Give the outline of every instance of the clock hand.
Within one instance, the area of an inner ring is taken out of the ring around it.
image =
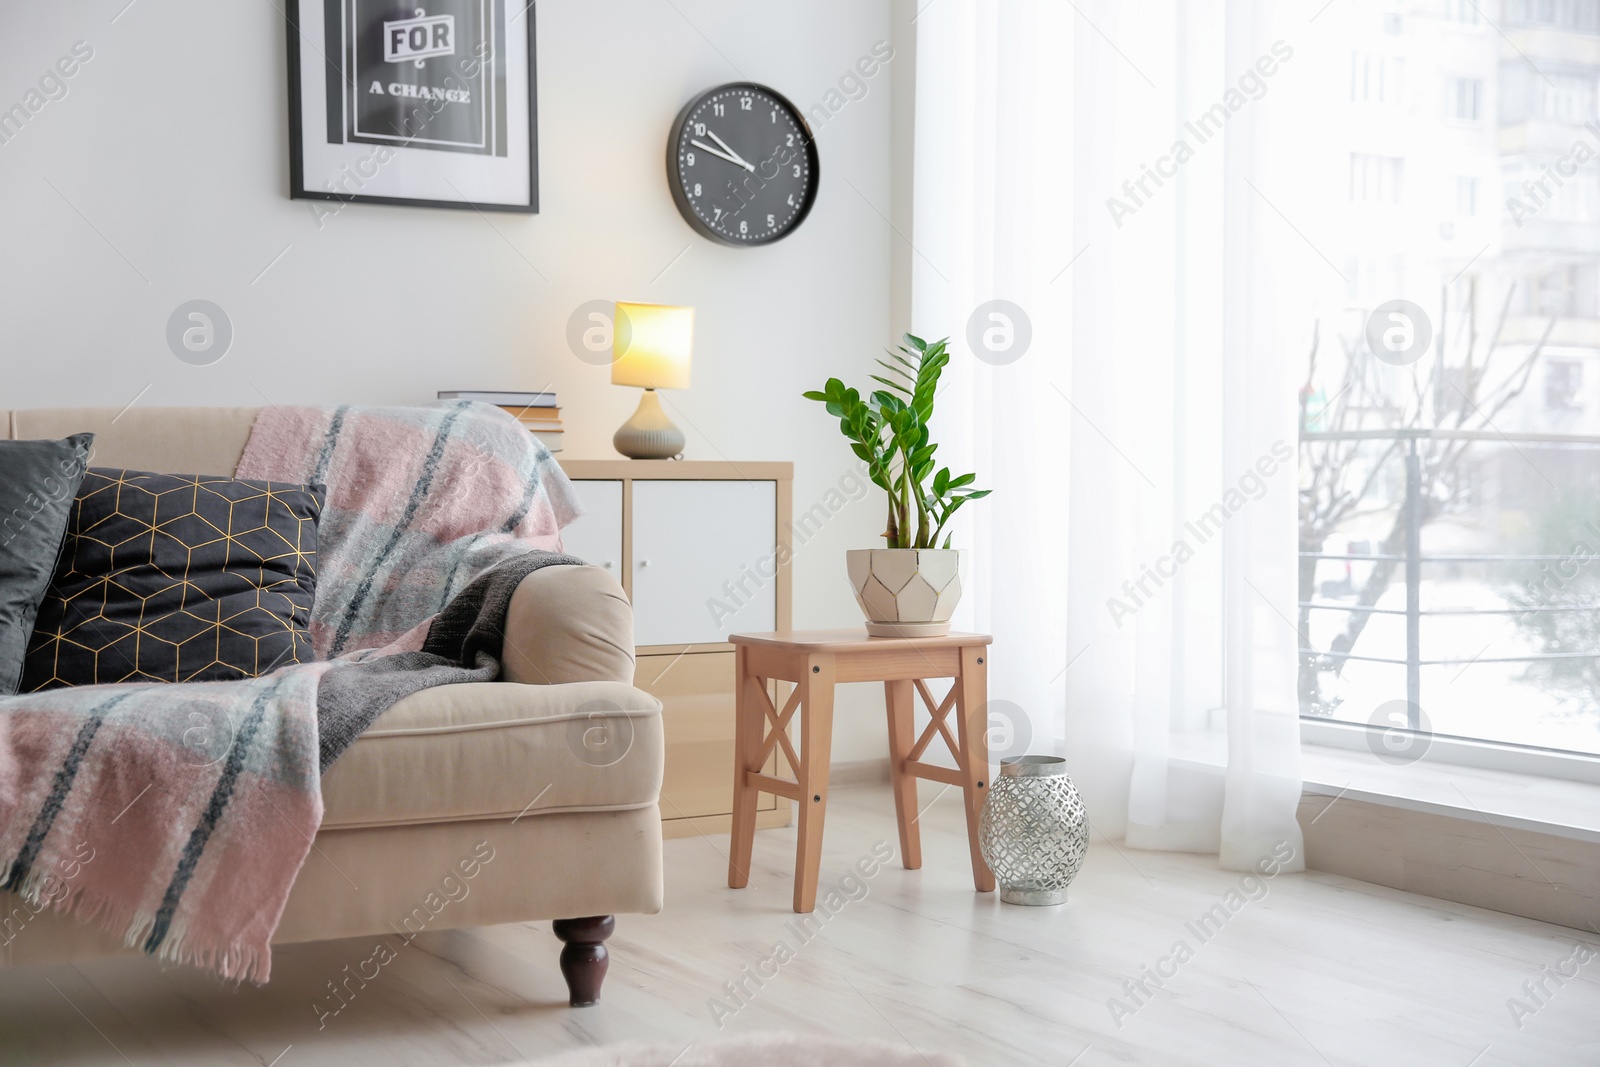
[[[714,140],[727,152],[736,158],[738,164],[753,172],[755,169],[753,165],[746,161],[719,136],[715,132],[708,129],[708,135]]]
[[[754,173],[754,167],[736,156],[727,154],[695,138],[691,144],[711,154],[750,171]]]

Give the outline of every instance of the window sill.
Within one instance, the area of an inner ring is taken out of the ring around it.
[[[1427,757],[1409,764],[1387,764],[1370,752],[1313,743],[1302,743],[1303,794],[1342,797],[1390,807],[1487,821],[1500,828],[1516,828],[1600,844],[1600,784],[1530,773],[1525,770],[1502,770],[1449,763]]]
[[[1384,762],[1365,746],[1359,726],[1332,744],[1305,739],[1322,731],[1303,730],[1301,769],[1304,795],[1339,797],[1389,807],[1470,819],[1504,829],[1515,828],[1600,844],[1600,781],[1581,779],[1600,762],[1579,757],[1550,757],[1554,774],[1535,772],[1538,762],[1515,750],[1480,744],[1478,749],[1505,757],[1511,768],[1464,765],[1437,757],[1449,747],[1439,742],[1419,761],[1401,764]],[[1226,738],[1223,730],[1174,733],[1170,752],[1173,763],[1197,771],[1219,772],[1226,765]]]

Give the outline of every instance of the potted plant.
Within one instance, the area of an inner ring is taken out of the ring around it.
[[[821,391],[807,391],[804,398],[821,402],[835,418],[857,457],[865,463],[872,482],[887,493],[886,548],[847,551],[847,570],[870,635],[891,637],[938,636],[948,633],[951,616],[961,594],[962,551],[951,548],[951,535],[944,532],[947,524],[964,503],[989,495],[990,490],[971,489],[976,474],[953,476],[947,466],[936,470],[929,426],[940,374],[949,360],[947,338],[930,344],[909,333],[888,360],[877,360],[888,374],[870,376],[882,386],[867,397],[831,377]]]

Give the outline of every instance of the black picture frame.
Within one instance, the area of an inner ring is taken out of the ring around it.
[[[539,212],[536,0],[528,2],[523,12],[527,27],[528,113],[528,197],[526,203],[478,202],[468,200],[430,199],[334,192],[306,188],[304,168],[305,157],[300,30],[296,18],[301,9],[299,0],[288,0],[284,7],[288,74],[289,180],[290,199],[295,199],[484,211],[535,214]],[[491,0],[502,19],[518,7],[522,0]],[[320,40],[326,28],[325,22],[312,37]]]

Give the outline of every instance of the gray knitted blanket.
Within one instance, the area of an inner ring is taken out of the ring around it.
[[[341,662],[322,675],[316,696],[321,769],[324,773],[379,715],[407,696],[436,686],[493,681],[500,676],[506,616],[513,593],[525,577],[537,570],[551,565],[582,565],[582,559],[545,551],[534,551],[504,561],[473,580],[433,621],[422,649],[352,662]]]

